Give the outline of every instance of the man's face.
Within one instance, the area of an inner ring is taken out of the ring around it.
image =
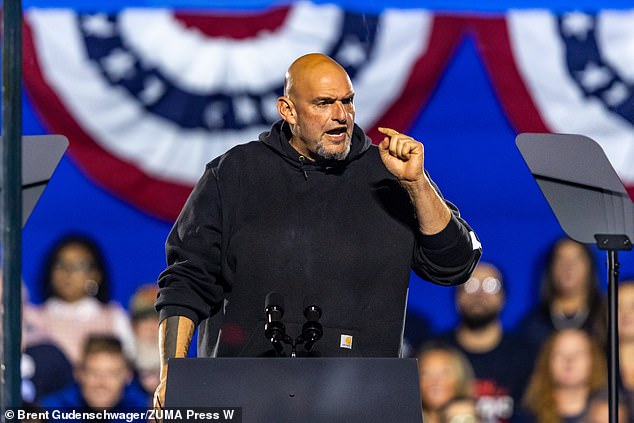
[[[87,403],[91,408],[100,409],[108,409],[113,407],[120,401],[125,387],[130,381],[131,377],[131,373],[125,360],[121,355],[108,352],[96,352],[88,355],[84,361],[83,365],[77,373],[77,378],[83,395]]]
[[[483,325],[489,323],[498,317],[504,305],[504,295],[501,283],[501,277],[498,271],[492,266],[485,264],[481,264],[477,266],[468,282],[457,288],[456,301],[456,305],[459,313],[463,321],[470,326],[478,327],[480,322]]]
[[[313,159],[320,158],[342,160],[346,158],[349,152],[354,124],[355,111],[353,102],[354,92],[351,82],[344,70],[328,63],[307,70],[301,76],[296,79],[289,97],[294,107],[295,114],[291,120],[287,119],[291,127],[293,134],[292,144],[301,153]]]

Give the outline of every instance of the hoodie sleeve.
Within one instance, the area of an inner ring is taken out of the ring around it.
[[[203,175],[194,188],[171,231],[166,242],[167,268],[159,275],[158,283],[160,288],[156,306],[162,320],[170,316],[179,315],[187,317],[196,324],[218,311],[224,297],[225,288],[220,276],[221,263],[222,217],[221,201],[219,193],[217,176],[218,160],[214,160],[207,166]]]
[[[476,234],[461,216],[456,206],[445,200],[452,214],[450,221],[441,232],[431,235],[424,235],[418,231],[416,238],[413,262],[413,270],[422,278],[438,284],[447,286],[456,285],[466,282],[480,259],[482,252],[482,247]],[[442,196],[436,185],[432,182],[435,190]]]

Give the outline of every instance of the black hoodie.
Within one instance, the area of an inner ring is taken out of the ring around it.
[[[290,134],[287,126],[280,121],[260,136],[260,140],[237,146],[208,164],[205,173],[195,187],[166,242],[168,267],[159,277],[160,293],[156,304],[162,318],[182,314],[197,323],[207,319],[199,328],[199,355],[210,355],[216,343],[214,327],[221,327],[217,348],[217,356],[255,356],[272,355],[272,347],[264,335],[264,304],[267,293],[274,291],[281,293],[285,300],[284,321],[288,335],[299,336],[304,321],[303,310],[306,300],[322,307],[323,338],[316,345],[314,355],[333,356],[399,356],[410,267],[425,279],[444,285],[460,284],[466,280],[480,257],[481,249],[472,245],[475,236],[452,204],[448,204],[454,214],[449,224],[440,234],[426,236],[419,233],[414,209],[407,195],[381,161],[378,150],[360,128],[355,125],[350,153],[346,160],[314,162],[302,156],[289,144]]]

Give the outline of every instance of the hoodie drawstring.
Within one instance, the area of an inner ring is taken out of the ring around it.
[[[304,167],[305,161],[306,160],[305,156],[301,155],[299,157],[300,166],[300,170],[304,175],[306,182],[308,179],[308,178],[306,170]]]

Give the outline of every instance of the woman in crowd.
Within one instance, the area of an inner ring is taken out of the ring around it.
[[[440,344],[426,344],[417,354],[419,369],[421,396],[424,423],[440,423],[440,411],[447,402],[456,397],[471,397],[474,392],[474,380],[473,369],[464,355],[454,348]]]
[[[109,280],[104,258],[96,243],[83,235],[70,235],[58,241],[52,248],[46,258],[43,268],[41,284],[45,301],[40,307],[31,307],[25,311],[25,324],[33,326],[29,329],[35,333],[44,333],[59,346],[72,363],[77,363],[83,343],[87,335],[94,333],[111,334],[120,338],[126,347],[128,354],[133,352],[133,338],[128,317],[121,306],[109,301]]]
[[[526,341],[532,349],[532,353],[536,354],[542,344],[554,331],[567,328],[579,328],[589,332],[600,346],[605,346],[607,332],[606,309],[600,290],[595,263],[590,249],[585,245],[566,238],[557,241],[553,246],[547,258],[540,291],[540,301],[537,307],[525,317],[519,328],[519,336]]]
[[[531,421],[537,423],[576,423],[580,421],[592,392],[605,386],[607,382],[607,366],[603,352],[599,347],[585,331],[578,329],[564,329],[554,333],[544,344],[539,355],[525,394],[523,403],[524,413],[518,421]]]

